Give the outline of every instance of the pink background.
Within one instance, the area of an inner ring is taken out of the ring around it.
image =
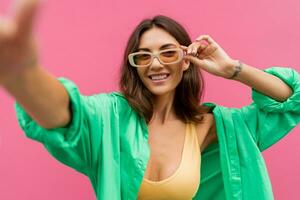
[[[175,2],[170,0],[161,1],[157,0],[147,1],[134,0],[130,1],[68,0],[43,1],[36,27],[37,35],[40,45],[42,63],[45,68],[57,76],[63,76],[71,79],[79,86],[82,93],[88,95],[96,93],[114,91],[118,89],[118,72],[122,57],[124,48],[130,33],[141,19],[158,14],[163,14],[174,18],[185,26],[193,39],[202,34],[209,34],[220,44],[231,57],[261,69],[273,66],[288,66],[300,71],[299,51],[300,41],[300,14],[300,2],[295,0],[265,0],[239,1],[235,0],[221,1],[212,0],[208,1],[188,0]],[[95,199],[93,191],[88,179],[77,172],[59,163],[47,153],[41,144],[26,138],[17,123],[13,107],[13,99],[0,88],[0,199],[7,200],[26,199],[61,200],[70,199],[74,200]],[[263,153],[267,163],[276,199],[285,199],[294,200],[299,199],[298,194],[300,171],[300,161],[298,152],[300,152],[300,127],[298,126],[286,137],[277,144]],[[211,101],[224,106],[240,107],[251,102],[251,92],[250,88],[238,82],[226,80],[204,73],[206,82],[205,101]],[[0,0],[0,11],[8,13],[8,4],[12,1]]]

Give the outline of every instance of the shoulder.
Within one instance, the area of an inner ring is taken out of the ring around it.
[[[206,116],[207,119],[206,119],[209,126],[208,134],[207,135],[208,137],[212,137],[216,136],[216,125],[215,118],[213,113],[207,113]]]
[[[121,117],[127,117],[130,115],[137,115],[137,114],[130,105],[125,96],[120,92],[113,91],[115,92],[104,93],[100,93],[96,95],[96,101],[97,107],[101,107],[102,110],[105,110],[113,114],[116,114],[120,116]]]
[[[195,124],[196,126],[197,134],[203,135],[202,136],[202,138],[204,134],[206,135],[208,133],[215,122],[214,121],[214,117],[212,113],[204,113],[202,114],[203,118],[201,123],[197,123]]]
[[[100,93],[89,96],[86,97],[92,99],[98,103],[102,103],[117,104],[127,104],[128,106],[128,103],[126,99],[122,93],[118,92],[110,92],[106,93]]]
[[[203,123],[198,123],[196,126],[197,134],[200,147],[201,151],[207,147],[210,144],[216,141],[217,141],[217,136],[216,132],[215,119],[213,113],[207,113],[203,114]]]
[[[80,95],[81,105],[85,108],[86,108],[87,113],[98,113],[98,114],[102,112],[114,114],[122,114],[126,113],[131,110],[131,108],[128,103],[126,99],[121,93],[117,92],[110,92],[106,93],[98,93],[91,95]]]
[[[197,124],[197,126],[196,124],[197,128],[203,128],[201,127],[211,128],[215,122],[215,121],[213,113],[203,113],[202,116],[203,116],[203,120],[202,122]]]

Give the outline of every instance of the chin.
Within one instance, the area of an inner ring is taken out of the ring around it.
[[[143,83],[146,87],[153,95],[158,96],[171,94],[175,92],[176,88],[180,81],[181,80],[175,81],[174,79],[170,79],[164,82],[158,83],[154,83],[150,80],[146,78],[142,80]]]
[[[172,93],[175,92],[175,89],[167,87],[158,87],[152,88],[154,87],[149,88],[148,86],[148,89],[153,95],[158,96],[167,95]]]
[[[149,91],[155,96],[161,96],[166,95],[170,93],[170,91],[165,92],[167,91]]]

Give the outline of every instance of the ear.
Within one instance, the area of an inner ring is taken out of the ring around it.
[[[190,65],[190,61],[185,59],[184,58],[182,65],[183,72],[184,71],[188,69]]]

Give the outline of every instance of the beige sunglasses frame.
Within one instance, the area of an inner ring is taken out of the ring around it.
[[[170,49],[167,49],[159,51],[154,53],[148,52],[137,52],[129,54],[128,57],[129,62],[132,67],[147,67],[151,65],[155,57],[156,58],[157,58],[160,63],[164,65],[168,65],[177,63],[181,61],[184,55],[184,51],[182,49],[178,48],[174,48]],[[179,51],[179,57],[181,58],[176,61],[169,63],[164,63],[164,62],[160,60],[159,55],[160,54],[164,52],[170,51],[171,50],[175,50]],[[133,59],[135,55],[137,55],[141,54],[141,53],[150,55],[151,56],[151,60],[149,64],[140,66],[136,65],[135,66],[134,59]]]

